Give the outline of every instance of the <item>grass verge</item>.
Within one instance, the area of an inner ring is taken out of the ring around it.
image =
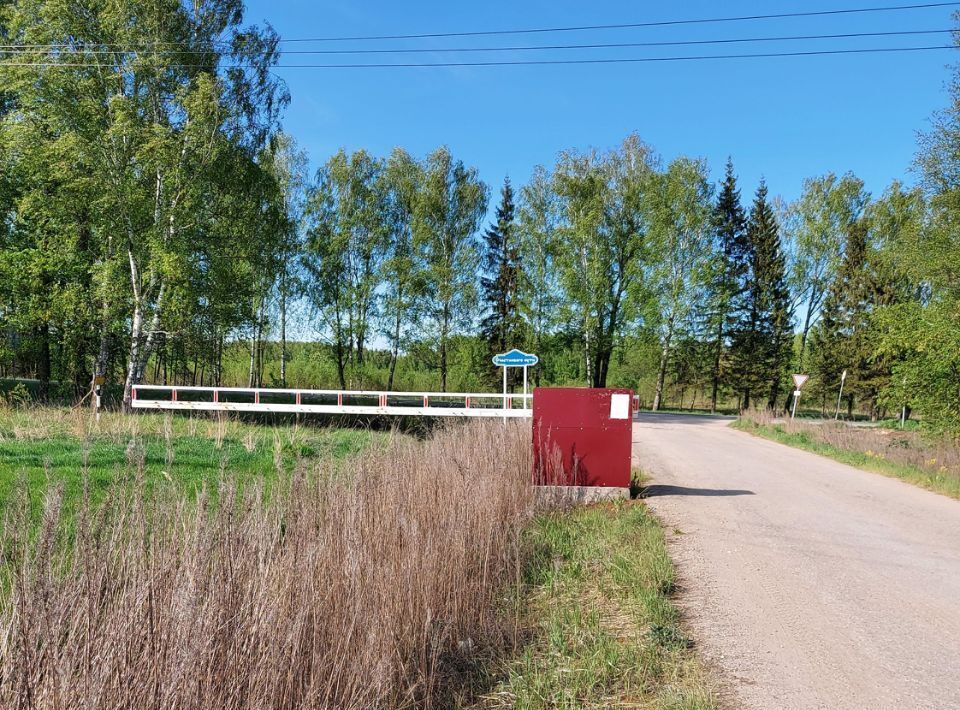
[[[954,472],[937,467],[937,458],[932,458],[933,465],[928,468],[890,460],[882,451],[870,449],[865,451],[843,448],[827,442],[817,440],[816,433],[808,430],[788,431],[782,425],[757,422],[748,418],[740,418],[730,425],[736,429],[783,444],[824,456],[833,460],[865,470],[896,478],[941,494],[960,499],[960,477]]]
[[[660,525],[639,501],[554,512],[537,517],[528,533],[533,550],[522,580],[523,595],[519,610],[530,638],[504,666],[499,684],[483,697],[481,707],[553,708],[609,707],[714,708],[718,701],[680,625],[680,614],[670,598],[675,589],[675,575]]]

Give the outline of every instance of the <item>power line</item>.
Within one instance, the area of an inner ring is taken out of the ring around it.
[[[781,36],[640,42],[508,46],[498,47],[427,48],[355,49],[309,50],[280,50],[277,55],[347,55],[445,53],[475,53],[498,52],[633,48],[712,45],[841,39],[877,37],[911,36],[954,33],[953,28],[932,30],[910,30]],[[133,50],[137,53],[152,54],[209,54],[211,50]],[[78,48],[56,50],[63,54],[103,55],[116,54],[117,50],[90,50]],[[14,45],[0,45],[0,54],[27,54],[31,52]]]
[[[460,62],[417,63],[314,64],[276,65],[276,69],[293,68],[406,68],[452,67],[521,66],[614,64],[694,61],[819,56],[853,54],[904,52],[956,49],[955,44],[930,46],[891,48],[871,48],[762,53],[658,57],[536,60]]]
[[[845,15],[960,6],[960,2],[939,2],[918,4],[782,13],[642,22],[572,26],[476,31],[442,32],[410,34],[356,36],[337,36],[281,39],[282,42],[319,42],[372,41],[480,36],[495,36],[542,33],[630,29],[684,25],[721,23],[809,17]]]
[[[514,35],[601,30],[614,30],[751,21],[832,16],[954,7],[960,6],[960,2],[937,2],[889,6],[877,6],[828,10],[697,18],[629,23],[620,23],[474,31],[439,32],[385,35],[307,37],[299,38],[279,38],[280,43],[371,41]],[[157,42],[137,44],[116,44],[104,43],[92,46],[136,49],[167,46],[177,47],[183,44],[176,42]],[[25,49],[68,49],[76,47],[76,43],[58,43],[60,44],[6,45],[10,48]],[[212,40],[210,45],[229,45],[229,40]]]
[[[625,64],[745,59],[827,56],[840,55],[913,52],[956,49],[956,45],[934,45],[930,46],[869,48],[738,54],[696,55],[656,57],[577,59],[560,59],[470,62],[402,63],[315,64],[297,64],[275,65],[272,69],[291,69],[302,68],[325,69],[365,69],[517,66]],[[98,63],[66,62],[0,62],[0,67],[23,67],[46,68],[62,67],[93,68],[108,66],[120,66],[110,62]],[[167,68],[198,69],[210,69],[210,65],[169,64]],[[246,69],[249,65],[232,64],[218,67],[222,69]]]
[[[807,35],[715,39],[703,40],[684,40],[668,41],[551,45],[453,48],[367,49],[328,50],[282,50],[279,54],[288,55],[298,54],[335,55],[401,54],[416,53],[461,53],[597,49],[689,46],[812,40],[925,35],[953,33],[953,28],[944,30],[915,30]]]

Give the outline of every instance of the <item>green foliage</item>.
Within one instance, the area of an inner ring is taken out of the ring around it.
[[[454,159],[446,147],[441,147],[427,157],[423,171],[422,191],[416,201],[413,219],[414,249],[423,267],[423,313],[428,339],[436,346],[440,391],[447,391],[448,351],[451,335],[473,323],[476,303],[476,274],[480,263],[475,236],[486,208],[488,189],[478,176],[475,168],[468,168],[460,161]]]
[[[697,327],[696,314],[705,309],[708,302],[711,275],[715,269],[714,243],[711,235],[712,197],[705,162],[679,158],[670,163],[666,171],[657,175],[650,193],[652,230],[652,253],[657,256],[651,260],[650,275],[654,299],[650,320],[659,333],[662,347],[653,410],[659,409],[663,394],[664,383],[674,341],[678,333],[691,333]]]
[[[477,172],[443,148],[416,159],[397,147],[388,157],[342,150],[326,161],[313,183],[306,178],[306,157],[278,127],[287,91],[271,72],[280,42],[273,29],[243,26],[243,0],[128,2],[22,0],[1,3],[0,38],[24,47],[0,62],[0,376],[34,380],[32,395],[80,399],[99,376],[126,390],[143,380],[197,384],[332,386],[420,389],[488,389],[494,385],[489,352],[515,346],[539,353],[542,365],[531,372],[534,383],[633,386],[651,406],[736,406],[759,400],[780,407],[790,364],[813,371],[810,391],[825,410],[844,368],[848,371],[847,406],[880,417],[906,405],[940,428],[960,432],[960,406],[952,384],[960,364],[953,313],[960,309],[960,150],[960,84],[921,142],[922,190],[894,185],[876,200],[852,173],[807,179],[800,200],[777,212],[764,187],[747,221],[730,161],[715,199],[704,161],[680,156],[667,164],[634,134],[612,150],[565,151],[516,190],[507,183],[482,243],[479,238],[489,195]],[[183,53],[136,51],[158,43],[183,48]],[[69,44],[70,63],[44,47]]]
[[[753,397],[766,399],[766,406],[772,408],[776,406],[783,387],[783,380],[791,360],[793,324],[787,280],[785,257],[776,218],[768,201],[766,184],[760,183],[747,223],[746,236],[749,246],[750,261],[745,293],[738,305],[737,322],[733,327],[732,340],[733,371],[742,394],[741,408],[749,409]]]
[[[877,311],[873,319],[876,332],[876,356],[892,364],[892,376],[879,398],[880,405],[898,411],[902,407],[920,412],[928,426],[960,435],[960,394],[957,387],[960,364],[960,246],[956,238],[960,217],[960,157],[960,85],[955,71],[948,107],[934,116],[932,129],[922,137],[917,163],[922,175],[925,195],[897,187],[890,191],[876,214],[876,221],[883,233],[885,250],[883,266],[891,274],[899,297]]]
[[[710,354],[711,410],[716,410],[721,383],[730,381],[729,364],[729,347],[730,335],[736,323],[737,312],[748,293],[748,279],[752,257],[751,245],[746,232],[747,220],[742,204],[732,161],[728,159],[723,180],[712,217],[717,258],[713,260],[709,276],[709,296],[706,306],[706,315],[702,324],[708,338],[713,338]]]
[[[821,315],[825,300],[842,259],[844,240],[851,227],[861,216],[869,198],[860,179],[849,173],[840,177],[830,174],[805,181],[802,197],[790,207],[785,223],[794,247],[794,255],[791,282],[798,303],[802,301],[805,311],[798,367],[803,371],[809,332]]]
[[[511,182],[506,178],[501,193],[501,201],[496,211],[496,222],[485,232],[482,264],[484,273],[480,280],[483,294],[483,306],[485,315],[481,322],[481,331],[488,344],[490,354],[494,355],[520,345],[522,323],[520,297],[520,278],[521,268],[519,246],[515,221],[515,208]]]
[[[242,0],[213,0],[200,6],[169,0],[106,4],[98,2],[65,3],[61,0],[25,0],[10,7],[7,23],[9,37],[30,48],[0,60],[13,105],[0,122],[0,145],[14,178],[12,234],[2,256],[4,274],[22,277],[6,294],[0,313],[17,332],[31,334],[37,378],[46,383],[55,375],[79,383],[122,369],[127,388],[142,379],[147,361],[167,334],[174,333],[183,341],[191,323],[205,321],[215,301],[226,330],[239,326],[258,274],[272,262],[283,211],[277,206],[275,185],[258,164],[258,155],[275,126],[286,95],[269,69],[276,57],[277,37],[273,31],[241,26]],[[42,64],[57,60],[43,47],[64,44],[78,48],[63,65],[44,71]],[[140,53],[136,48],[158,43],[185,48],[192,61],[175,52]]]
[[[874,315],[892,306],[915,298],[916,288],[897,265],[899,246],[906,232],[918,228],[924,206],[918,191],[905,192],[897,183],[881,199],[870,204],[862,218],[849,226],[842,262],[825,302],[821,321],[811,332],[811,363],[816,382],[815,388],[824,400],[833,399],[845,370],[844,392],[848,416],[852,411],[855,400],[867,404],[871,418],[876,419],[883,415],[883,406],[892,394],[890,383],[892,369],[901,358],[892,348],[878,348],[879,333]]]
[[[382,277],[381,272],[390,252],[389,189],[385,163],[361,150],[349,156],[342,149],[319,171],[316,187],[311,190],[306,211],[311,224],[308,236],[308,293],[321,321],[323,331],[329,333],[336,355],[340,389],[347,388],[347,367],[363,367],[365,350],[376,316],[376,290]]]

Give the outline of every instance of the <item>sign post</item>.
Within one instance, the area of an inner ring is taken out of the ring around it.
[[[508,352],[495,355],[492,359],[494,365],[503,368],[503,409],[507,409],[507,368],[514,367],[523,367],[524,394],[524,408],[526,408],[527,382],[527,375],[528,367],[536,365],[539,360],[536,355],[524,353],[517,349],[513,349]]]
[[[801,389],[803,385],[809,378],[809,376],[804,374],[793,374],[792,378],[795,386],[793,403],[791,415],[791,419],[795,418],[798,400],[801,394]]]
[[[835,417],[835,421],[837,421],[839,416],[839,412],[845,380],[847,376],[847,371],[846,369],[842,371],[841,379],[841,383],[839,391],[836,410]]]

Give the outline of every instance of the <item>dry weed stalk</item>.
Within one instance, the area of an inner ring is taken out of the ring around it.
[[[803,434],[811,441],[827,444],[841,450],[858,452],[871,457],[934,472],[947,477],[960,478],[960,446],[950,438],[927,436],[917,431],[897,431],[878,427],[856,426],[841,422],[826,421],[814,423],[800,419],[779,419],[765,411],[752,411],[744,416],[758,425],[779,427],[784,431],[794,434]]]
[[[4,576],[0,620],[0,706],[52,708],[363,708],[431,705],[449,669],[464,666],[482,648],[509,638],[503,595],[518,569],[521,530],[531,514],[530,425],[496,423],[447,428],[423,443],[402,438],[350,461],[348,470],[297,470],[267,496],[258,488],[238,491],[225,474],[215,500],[205,491],[194,504],[171,485],[145,495],[141,446],[134,441],[127,454],[133,486],[113,493],[101,509],[81,504],[68,534],[56,494],[48,500],[39,534],[29,534],[27,504],[12,507],[0,542]]]

